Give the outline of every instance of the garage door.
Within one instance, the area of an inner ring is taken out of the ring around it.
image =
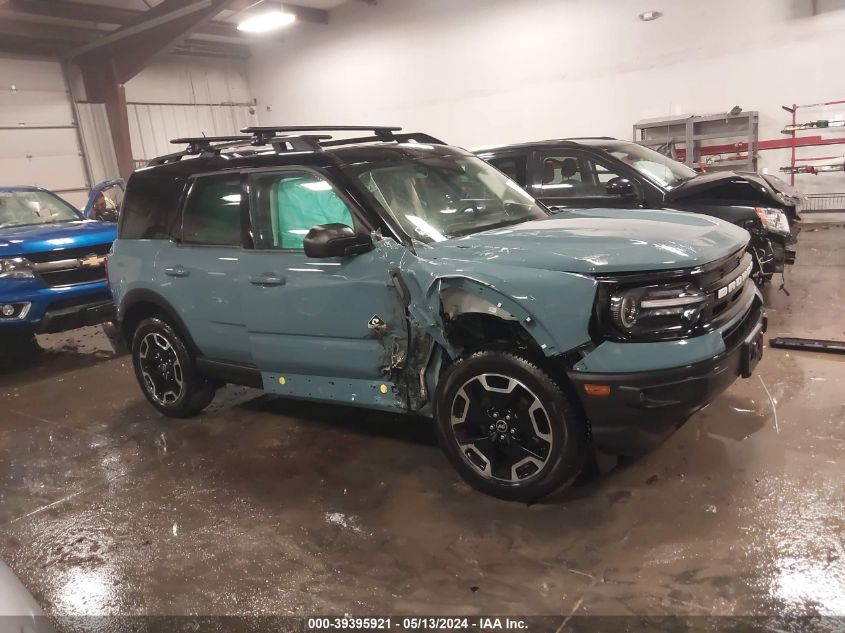
[[[0,185],[36,185],[56,192],[78,206],[83,206],[87,198],[87,187],[84,165],[74,121],[73,108],[66,87],[60,64],[56,62],[0,58]]]

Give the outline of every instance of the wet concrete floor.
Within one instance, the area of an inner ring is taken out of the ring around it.
[[[753,378],[737,383],[654,452],[578,486],[558,498],[531,507],[487,498],[463,485],[438,450],[428,421],[349,408],[284,401],[242,388],[225,388],[205,415],[185,422],[162,418],[143,400],[126,355],[115,355],[99,328],[40,339],[45,351],[29,361],[0,371],[0,555],[50,614],[423,614],[704,614],[781,615],[845,614],[845,505],[843,495],[845,432],[845,357],[768,349]],[[804,231],[797,263],[787,278],[790,296],[769,288],[770,334],[845,339],[845,227]]]

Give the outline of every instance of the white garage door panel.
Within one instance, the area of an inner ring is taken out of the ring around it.
[[[64,92],[66,88],[60,64],[56,62],[4,58],[0,58],[0,74],[1,80],[0,89],[7,90],[14,86],[19,90],[54,91]]]
[[[63,156],[35,157],[31,159],[9,158],[0,158],[0,185],[33,185],[52,190],[85,189],[84,183],[85,178],[81,160],[79,156],[75,154]]]
[[[55,91],[21,91],[14,92],[4,88],[0,93],[0,127],[20,126],[22,122],[25,126],[72,125],[73,121],[73,112],[66,93]]]
[[[74,119],[73,111],[60,64],[56,62],[0,58],[0,128],[7,127],[12,129],[0,129],[0,185],[34,185],[53,190],[76,190],[61,195],[75,203],[85,202],[87,188],[85,171],[76,129],[72,127]],[[40,126],[54,126],[54,129],[35,129]]]
[[[73,155],[77,157],[77,161],[81,161],[81,157],[78,157],[78,142],[75,129],[13,129],[11,130],[0,130],[0,158],[16,158],[24,160],[31,156],[46,157]]]

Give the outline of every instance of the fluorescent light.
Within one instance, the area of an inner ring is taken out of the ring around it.
[[[242,21],[238,24],[237,29],[244,32],[259,33],[267,32],[287,26],[295,22],[296,18],[294,14],[276,10],[254,15]]]

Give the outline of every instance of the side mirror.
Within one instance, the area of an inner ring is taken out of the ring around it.
[[[304,238],[304,251],[307,257],[315,258],[344,257],[365,253],[373,250],[374,244],[370,234],[358,234],[349,226],[338,223],[331,223],[312,227]]]
[[[626,178],[622,177],[616,177],[607,182],[606,187],[606,192],[610,195],[626,198],[637,197],[637,192],[633,182]]]

